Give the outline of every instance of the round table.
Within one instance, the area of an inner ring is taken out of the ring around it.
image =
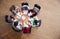
[[[22,22],[22,26],[24,26],[24,23],[27,23],[29,21],[30,17],[28,16],[29,15],[22,12],[18,12],[20,13],[16,13],[15,17],[14,15],[13,17],[21,22]]]

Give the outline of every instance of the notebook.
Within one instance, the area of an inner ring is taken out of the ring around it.
[[[24,16],[22,16],[22,20],[25,20],[27,18]]]
[[[28,12],[29,11],[25,10],[24,9],[23,14],[27,14]]]

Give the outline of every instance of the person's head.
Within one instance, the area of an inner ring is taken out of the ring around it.
[[[10,8],[13,10],[15,10],[16,6],[15,8],[15,5],[12,5]]]
[[[34,4],[34,9],[33,7],[34,12],[38,13],[39,12],[41,8],[40,5],[36,4]]]
[[[14,20],[16,19],[11,15],[10,14],[10,18]]]
[[[23,2],[22,4],[21,2],[21,7],[22,5],[21,10],[28,10],[28,8],[29,4],[27,2]]]
[[[37,4],[35,4],[34,7],[38,8],[40,11],[41,7]]]
[[[28,27],[23,28],[26,30],[27,28]]]
[[[15,28],[18,24],[18,21],[17,21],[15,22],[14,23]]]
[[[16,7],[15,6],[15,5],[11,5],[10,9],[8,9],[12,12],[13,9],[14,11]]]

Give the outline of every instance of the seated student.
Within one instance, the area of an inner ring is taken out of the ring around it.
[[[28,12],[28,16],[32,18],[38,14],[34,12],[33,9],[30,9]]]
[[[28,16],[30,16],[32,18],[37,15],[41,8],[38,4],[35,4],[33,9],[28,10]]]
[[[31,33],[31,26],[28,24],[24,23],[24,26],[23,24],[22,29],[23,33]]]
[[[10,7],[10,12],[11,10],[12,14],[16,15],[16,13],[20,12],[20,10],[18,6],[13,5]]]
[[[41,20],[34,20],[36,26],[39,27],[41,24]]]
[[[13,23],[12,22],[13,17],[10,15],[5,15],[5,21],[9,23]]]
[[[39,26],[41,25],[41,20],[37,18],[39,17],[35,16],[34,19],[36,25]]]
[[[37,20],[37,19],[32,18],[28,20],[31,22],[32,26],[33,27],[42,25],[41,24],[41,20]]]
[[[31,28],[32,26],[32,25],[30,21],[28,21],[27,23]]]
[[[25,14],[29,13],[28,12],[29,6],[27,2],[23,2],[22,4],[21,2],[21,11]]]
[[[41,8],[38,4],[34,4],[34,6],[33,11],[38,14]]]
[[[30,18],[29,20],[32,26],[34,27],[35,23],[34,18]]]
[[[14,30],[18,31],[22,31],[22,27],[20,23],[22,23],[18,21],[14,21],[13,24],[13,26],[11,26],[15,29]]]

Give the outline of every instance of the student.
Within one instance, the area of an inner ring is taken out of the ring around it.
[[[29,9],[28,12],[28,16],[30,16],[32,18],[36,16],[40,10],[42,8],[37,4],[35,4],[33,9]]]
[[[34,22],[35,19],[34,18],[30,18],[29,20],[31,24],[32,27],[35,27],[35,20]]]
[[[21,2],[21,11],[25,14],[27,14],[28,13],[29,5],[27,2],[23,2],[22,4]]]
[[[24,10],[28,10],[29,6],[28,8],[29,4],[27,2],[23,2],[22,4],[21,2],[21,9]]]
[[[33,11],[38,14],[41,8],[38,4],[34,4],[34,6]]]
[[[22,29],[23,33],[31,33],[31,26],[28,24],[24,23],[24,26],[23,24]]]
[[[31,10],[28,10],[28,15],[31,19],[32,18],[38,14],[34,12],[33,9],[29,9]]]
[[[13,17],[10,15],[5,15],[5,21],[9,23],[13,23],[12,22]]]
[[[32,27],[40,26],[41,24],[41,20],[38,20],[34,18],[29,19],[30,23],[31,21]]]
[[[37,18],[39,17],[35,16],[34,19],[36,25],[39,26],[41,25],[41,20]]]
[[[13,26],[12,26],[15,30],[20,31],[22,31],[22,25],[19,23],[22,23],[18,21],[14,21],[13,24]]]
[[[15,14],[21,11],[20,10],[18,6],[13,5],[10,7],[10,11],[11,11],[13,15],[17,15]]]

